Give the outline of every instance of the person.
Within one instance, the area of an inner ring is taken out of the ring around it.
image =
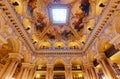
[[[78,31],[80,31],[80,28],[81,30],[83,26],[82,23],[82,19],[77,20],[79,21],[75,21],[73,22],[74,28],[75,29]]]
[[[31,15],[32,17],[34,13],[34,9],[38,8],[37,7],[36,4],[37,0],[28,0],[28,5],[27,9],[28,9]]]
[[[75,29],[78,31],[80,31],[80,28],[81,30],[84,26],[82,22],[83,19],[85,15],[84,13],[79,13],[81,14],[74,14],[77,16],[75,17],[79,19],[78,20],[73,22],[74,28]]]
[[[47,36],[51,39],[55,39],[55,36],[49,33],[46,33]]]
[[[70,36],[68,35],[73,35],[74,37],[74,34],[70,31],[66,30],[65,29],[61,35],[64,37],[68,38]]]
[[[89,15],[89,11],[90,5],[89,0],[82,0],[80,7],[81,9],[86,15],[87,17]]]

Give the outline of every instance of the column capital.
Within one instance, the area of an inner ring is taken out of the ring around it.
[[[35,67],[35,64],[27,63],[22,63],[22,67],[33,68]]]
[[[9,53],[9,58],[11,59],[15,59],[20,60],[24,57],[20,54],[18,53]]]
[[[35,64],[31,64],[30,63],[29,68],[34,68],[35,66]]]
[[[72,65],[65,65],[64,67],[67,69],[68,68],[72,68]]]
[[[53,70],[54,66],[53,64],[52,64],[47,64],[47,68],[52,68]]]
[[[116,49],[120,49],[120,39],[119,41],[120,37],[120,34],[118,34],[112,39],[111,39],[110,43],[114,45]]]
[[[105,53],[100,53],[98,54],[97,54],[95,58],[98,60],[105,59],[106,57]]]
[[[72,64],[65,64],[65,67],[69,67],[70,66],[71,68]]]
[[[52,64],[47,64],[47,66],[55,66]]]
[[[87,69],[89,65],[87,64],[82,65],[86,68],[87,66]]]
[[[95,66],[92,64],[84,64],[85,69],[86,68],[91,68]]]

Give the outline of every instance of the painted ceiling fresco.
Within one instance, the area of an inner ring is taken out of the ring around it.
[[[82,18],[86,16],[85,12],[83,12],[82,13],[81,8],[80,4],[81,5],[79,0],[67,0],[69,1],[60,0],[48,1],[50,0],[46,1],[48,0],[44,1],[46,0],[41,1],[41,0],[38,1],[34,0],[30,0],[29,3],[29,10],[31,15],[34,20],[34,23],[37,31],[42,32],[44,32],[42,31],[46,28],[45,27],[49,26],[50,28],[46,34],[45,35],[49,37],[51,39],[68,39],[70,37],[74,37],[74,35],[71,30],[69,26],[72,26],[74,29],[75,30],[78,32],[79,32],[83,29],[84,25],[82,22]],[[47,11],[48,13],[47,9],[49,4],[53,3],[54,4],[56,2],[58,2],[62,4],[68,4],[72,7],[70,9],[71,14],[70,12],[70,17],[69,24],[67,26],[63,25],[56,25],[48,26],[52,24],[49,24],[49,17]],[[88,2],[89,1],[85,0],[83,2],[83,4],[88,4]],[[35,3],[38,2],[40,3]]]
[[[90,15],[92,8],[89,0],[23,0],[25,1],[19,0],[11,0],[13,6],[18,14],[19,14],[22,21],[23,25],[25,29],[31,37],[30,38],[33,42],[33,44],[40,43],[36,46],[39,48],[39,46],[41,43],[42,42],[50,42],[50,43],[54,41],[55,42],[57,41],[67,43],[69,45],[68,43],[72,42],[76,42],[79,45],[83,46],[85,43],[87,39],[87,34],[93,30],[94,29],[90,27],[94,27],[95,21],[94,19],[85,21],[87,20],[85,19]],[[61,4],[68,5],[69,7],[69,21],[68,19],[67,24],[59,25],[61,24],[52,24],[50,20],[51,20],[48,9],[50,4]],[[106,5],[101,4],[101,7],[103,7]]]

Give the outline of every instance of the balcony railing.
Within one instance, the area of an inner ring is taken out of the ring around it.
[[[63,67],[54,67],[54,71],[64,71],[66,69]]]
[[[52,79],[65,79],[65,76],[63,75],[54,75],[54,78]]]
[[[39,69],[40,68],[36,68],[36,71],[46,71],[46,67],[42,67]]]
[[[81,71],[82,70],[81,66],[80,68],[74,67],[72,67],[72,70],[75,71],[79,71],[80,70]]]
[[[54,71],[65,71],[65,68],[63,67],[54,67]],[[83,69],[80,67],[73,66],[72,69],[74,71],[81,71]],[[41,67],[40,69],[36,68],[36,71],[46,71],[48,69],[45,67]]]

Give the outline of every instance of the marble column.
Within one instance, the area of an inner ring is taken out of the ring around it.
[[[29,63],[22,63],[21,71],[19,73],[16,78],[17,79],[33,79],[34,75],[34,65]]]
[[[65,65],[65,78],[68,79],[73,79],[72,72],[72,66],[70,65]]]
[[[98,74],[97,74],[93,64],[90,65],[90,70],[92,75],[92,79],[99,79],[98,76]]]
[[[30,64],[29,67],[29,71],[27,72],[29,72],[27,76],[27,79],[34,79],[35,69],[35,65],[34,64]]]
[[[20,71],[16,77],[16,79],[20,79],[24,69],[22,68],[21,67]]]
[[[89,67],[88,64],[84,64],[84,71],[83,69],[84,75],[83,74],[84,78],[85,79],[91,79],[90,73],[91,74],[89,71]]]
[[[21,76],[21,79],[27,79],[28,68],[24,68],[23,73]]]
[[[34,67],[30,69],[30,73],[29,74],[28,79],[34,79],[34,73],[35,73],[34,69],[35,71]]]
[[[0,72],[0,78],[1,78],[3,74],[4,74],[10,63],[8,61],[4,66],[4,67]]]
[[[82,70],[84,79],[88,79],[87,76],[86,70],[84,69]]]
[[[99,53],[96,58],[97,58],[98,63],[99,63],[102,68],[102,70],[104,74],[106,79],[117,79],[116,76],[116,75],[113,69],[112,68],[112,67],[109,62],[106,56],[105,57],[105,53]]]
[[[47,70],[46,75],[46,79],[53,79],[53,74],[54,76],[53,72],[53,68],[55,67],[51,64],[47,64]]]
[[[95,69],[93,64],[84,64],[84,72],[83,70],[84,74],[84,78],[87,79],[99,79]]]
[[[13,75],[14,74],[17,67],[19,63],[18,62],[14,65],[14,69],[13,67],[12,71],[9,76],[9,79],[11,79]]]
[[[9,53],[9,57],[10,61],[8,67],[4,67],[6,68],[6,71],[3,67],[3,70],[1,70],[5,72],[3,74],[0,78],[1,79],[11,79],[16,69],[18,64],[22,57],[19,53]]]

